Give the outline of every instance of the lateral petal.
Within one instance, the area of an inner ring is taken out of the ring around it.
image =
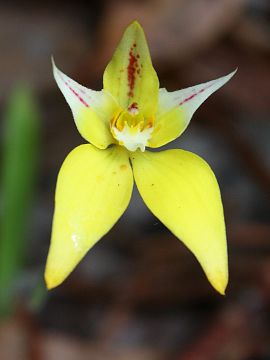
[[[123,109],[128,109],[133,103],[137,103],[140,111],[144,114],[145,117],[150,117],[154,115],[156,111],[157,104],[159,83],[157,75],[152,65],[148,47],[143,30],[138,22],[134,21],[126,30],[110,62],[107,66],[104,73],[103,80],[105,90],[111,93]]]
[[[207,163],[197,155],[183,150],[169,150],[157,153],[136,151],[131,156],[135,181],[139,191],[145,203],[157,218],[192,251],[200,263],[213,287],[223,295],[228,281],[227,249],[223,210],[219,188],[215,176]]]
[[[51,243],[45,271],[45,278],[48,289],[53,288],[61,284],[93,245],[105,234],[109,231],[126,209],[130,200],[133,186],[133,176],[127,153],[122,147],[115,146],[105,150],[100,150],[89,144],[85,144],[77,147],[69,154],[63,164],[59,173],[56,187],[55,206]]]
[[[111,134],[109,127],[109,122],[117,108],[116,103],[110,95],[104,91],[97,91],[91,90],[79,84],[60,71],[52,60],[54,77],[59,87],[71,109],[77,127],[82,137],[97,147],[102,149],[106,148],[111,144],[115,142]]]
[[[180,136],[184,131],[188,125],[194,113],[207,98],[230,80],[237,70],[236,70],[231,73],[218,79],[194,86],[184,89],[172,92],[169,92],[163,88],[159,90],[158,108],[154,131],[150,140],[148,146],[154,148],[164,145]]]

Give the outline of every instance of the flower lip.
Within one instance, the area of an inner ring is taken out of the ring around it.
[[[141,151],[145,151],[145,147],[148,145],[148,141],[151,137],[153,130],[153,119],[146,119],[142,113],[139,110],[138,104],[135,102],[129,106],[127,110],[118,110],[115,115],[110,122],[110,126],[111,132],[114,138],[118,141],[119,145],[126,147],[130,151],[135,151],[139,148]]]

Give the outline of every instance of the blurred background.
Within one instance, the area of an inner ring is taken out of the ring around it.
[[[0,2],[0,116],[1,120],[0,273],[0,360],[111,360],[270,360],[270,213],[269,209],[270,191],[270,0],[172,0],[122,1],[94,0],[86,2],[78,0],[66,3],[22,1]],[[206,159],[214,170],[220,184],[224,205],[228,236],[230,281],[225,298],[211,288],[193,255],[150,214],[135,190],[130,206],[116,226],[95,246],[61,287],[47,293],[43,281],[43,272],[49,245],[57,174],[66,155],[76,146],[85,142],[76,130],[70,110],[53,79],[50,58],[52,54],[61,70],[83,85],[98,90],[102,88],[102,74],[125,28],[135,18],[145,29],[153,61],[163,87],[174,90],[201,83],[225,75],[238,67],[238,72],[230,82],[210,98],[195,114],[186,132],[168,147],[192,150]]]

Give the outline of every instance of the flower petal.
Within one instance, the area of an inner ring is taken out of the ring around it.
[[[117,107],[115,102],[111,96],[104,91],[93,91],[75,82],[59,70],[53,60],[53,69],[54,77],[59,87],[72,111],[75,122],[79,132],[85,139],[101,149],[107,148],[107,146],[115,142],[111,134],[109,127],[109,123]]]
[[[182,150],[170,150],[157,153],[147,151],[143,153],[138,151],[132,154],[132,162],[135,180],[139,191],[145,203],[157,218],[177,236],[194,254],[203,268],[210,282],[217,291],[224,294],[228,279],[226,238],[223,211],[219,188],[215,176],[206,162],[195,154]]]
[[[168,92],[165,88],[160,89],[157,114],[154,130],[148,146],[155,148],[164,145],[180,136],[188,125],[194,113],[203,102],[213,93],[230,80],[237,70],[221,78],[195,86],[172,92]]]
[[[157,75],[152,65],[151,59],[143,29],[135,20],[126,30],[114,54],[112,59],[106,68],[103,79],[104,85],[104,89],[111,93],[115,98],[123,109],[128,109],[128,107],[134,103],[138,103],[139,111],[143,112],[144,116],[149,117],[153,116],[156,111],[159,83]]]
[[[61,284],[87,252],[101,237],[109,231],[126,209],[130,200],[133,184],[133,176],[127,153],[121,147],[115,146],[105,150],[100,150],[89,144],[85,144],[74,149],[65,160],[60,171],[57,182],[55,202],[55,209],[51,243],[45,273],[46,284],[49,289]]]

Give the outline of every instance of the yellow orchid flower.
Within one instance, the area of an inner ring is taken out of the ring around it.
[[[126,30],[113,56],[104,73],[104,90],[94,91],[80,85],[65,75],[53,64],[54,77],[72,111],[76,125],[80,133],[89,143],[78,146],[67,156],[61,168],[57,181],[52,236],[45,274],[46,285],[50,289],[61,284],[95,243],[112,228],[128,206],[131,197],[134,180],[145,203],[155,216],[178,238],[190,249],[200,263],[210,282],[217,291],[224,294],[228,279],[228,272],[226,238],[223,211],[219,188],[215,176],[207,163],[197,155],[183,150],[169,150],[158,152],[145,151],[145,147],[156,148],[166,144],[180,136],[187,127],[195,110],[214,92],[222,86],[233,76],[234,72],[216,80],[174,92],[169,92],[163,88],[159,89],[159,80],[153,67],[144,33],[140,25],[135,21]]]

